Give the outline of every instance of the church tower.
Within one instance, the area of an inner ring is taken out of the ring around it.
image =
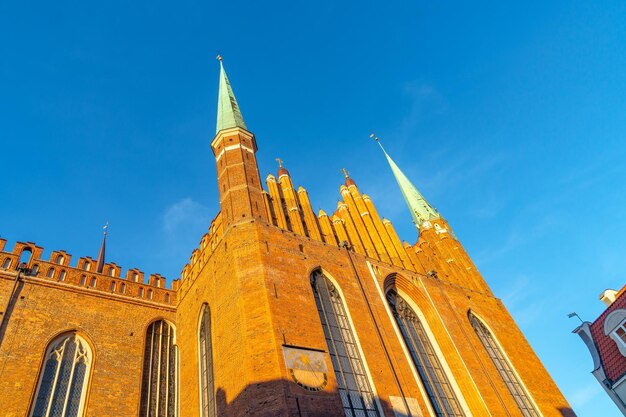
[[[446,221],[417,190],[385,151],[385,156],[397,180],[420,235],[414,245],[400,240],[391,222],[380,215],[370,197],[361,191],[345,169],[345,183],[338,188],[341,199],[333,212],[314,212],[306,189],[297,185],[280,159],[277,173],[265,176],[266,192],[262,187],[256,159],[257,141],[247,127],[220,59],[220,82],[216,135],[211,144],[216,162],[221,209],[183,270],[177,296],[176,322],[180,369],[180,416],[239,416],[456,416],[562,417],[575,415],[499,299],[495,298]]]
[[[335,208],[314,212],[307,190],[288,172],[288,165],[279,160],[276,171],[265,176],[263,186],[256,158],[257,140],[246,124],[220,59],[217,124],[212,146],[221,206],[181,274],[168,289],[164,277],[129,268],[124,275],[120,266],[105,260],[106,230],[98,258],[80,257],[74,264],[66,251],[52,251],[48,259],[42,257],[44,249],[31,242],[15,244],[12,251],[4,250],[6,241],[0,238],[0,396],[3,416],[278,417],[571,417],[573,412],[506,309],[489,288],[448,224],[388,155],[384,152],[419,232],[416,243],[401,241],[392,224],[346,170],[337,190],[340,200]]]
[[[255,218],[267,220],[267,214],[256,159],[257,144],[254,135],[248,131],[223,65],[220,57],[220,74],[216,133],[211,145],[216,161],[221,208],[225,228],[250,218]]]

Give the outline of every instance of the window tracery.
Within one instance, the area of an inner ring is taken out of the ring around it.
[[[434,411],[437,417],[461,417],[465,415],[438,356],[435,351],[433,345],[428,336],[423,324],[411,307],[393,288],[387,294],[387,299],[402,335]]]
[[[475,331],[506,386],[514,399],[520,411],[524,417],[540,417],[539,413],[522,384],[519,378],[506,357],[504,352],[493,336],[491,332],[481,320],[471,312],[468,313],[469,319]]]
[[[199,362],[200,384],[201,412],[201,417],[216,417],[216,410],[214,386],[213,359],[211,332],[210,310],[207,304],[203,304],[199,327]]]
[[[320,271],[315,271],[311,276],[311,283],[318,311],[327,343],[329,353],[337,381],[338,389],[346,416],[363,416],[372,417],[381,415],[374,398],[374,394],[367,376],[365,366],[358,348],[355,335],[347,315],[344,304],[338,290],[330,280]]]
[[[82,414],[86,395],[86,389],[92,362],[92,352],[87,342],[73,332],[61,336],[51,342],[46,352],[43,368],[38,385],[37,392],[30,416],[35,417],[77,417]]]
[[[146,341],[144,353],[140,407],[140,417],[176,417],[178,400],[177,381],[178,376],[177,361],[177,349],[175,343],[175,328],[164,320],[159,320],[150,324],[146,333]]]

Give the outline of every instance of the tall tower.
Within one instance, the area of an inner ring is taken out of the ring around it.
[[[375,139],[378,143],[390,167],[408,207],[418,232],[418,241],[413,249],[425,273],[433,271],[438,273],[440,278],[445,279],[469,289],[484,292],[491,294],[491,290],[477,270],[473,262],[463,247],[446,220],[441,215],[426,199],[413,184],[388,154],[377,137]]]
[[[345,170],[345,183],[338,188],[341,198],[334,213],[313,212],[307,191],[296,183],[280,160],[278,172],[266,176],[267,192],[261,187],[255,155],[257,148],[254,135],[248,131],[221,62],[217,133],[211,145],[216,159],[221,209],[183,270],[177,296],[176,332],[180,356],[180,415],[208,417],[268,416],[461,417],[558,417],[574,415],[499,299],[495,298],[443,218],[418,191],[386,153],[420,234],[416,244],[401,242],[390,221],[380,216],[371,198],[361,192]]]
[[[221,57],[219,57],[220,72],[216,134],[211,144],[216,161],[221,210],[225,228],[250,218],[268,219],[256,159],[257,144],[254,135],[248,131],[223,65]]]

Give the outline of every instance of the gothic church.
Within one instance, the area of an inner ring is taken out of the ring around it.
[[[575,415],[500,300],[495,297],[444,218],[424,198],[388,155],[384,154],[401,189],[419,233],[416,244],[401,242],[390,221],[381,217],[372,201],[348,175],[340,189],[342,200],[332,212],[313,212],[306,189],[296,186],[284,165],[262,182],[256,160],[257,139],[246,125],[220,60],[217,129],[211,145],[215,159],[221,207],[178,279],[168,289],[162,276],[131,269],[122,274],[120,266],[104,261],[104,243],[99,258],[80,257],[74,264],[69,253],[54,250],[49,259],[42,259],[42,248],[33,243],[18,243],[10,250],[0,239],[0,415],[8,417],[101,417],[112,416],[171,417],[261,417],[350,416],[359,417],[557,417]]]

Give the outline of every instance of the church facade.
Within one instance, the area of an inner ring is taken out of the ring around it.
[[[200,417],[229,416],[410,416],[415,417],[464,416],[559,417],[575,415],[501,301],[492,292],[445,220],[425,199],[385,152],[420,234],[415,245],[400,241],[390,222],[379,215],[373,202],[348,175],[339,189],[342,199],[333,213],[313,212],[306,189],[296,186],[285,166],[262,181],[256,161],[257,141],[246,125],[221,62],[217,130],[211,145],[215,159],[221,207],[179,278],[167,289],[164,278],[132,269],[123,274],[118,265],[104,262],[104,247],[98,259],[81,258],[71,267],[69,253],[54,250],[49,260],[41,257],[43,249],[32,243],[17,243],[10,251],[0,239],[0,407],[4,416],[85,416]]]

